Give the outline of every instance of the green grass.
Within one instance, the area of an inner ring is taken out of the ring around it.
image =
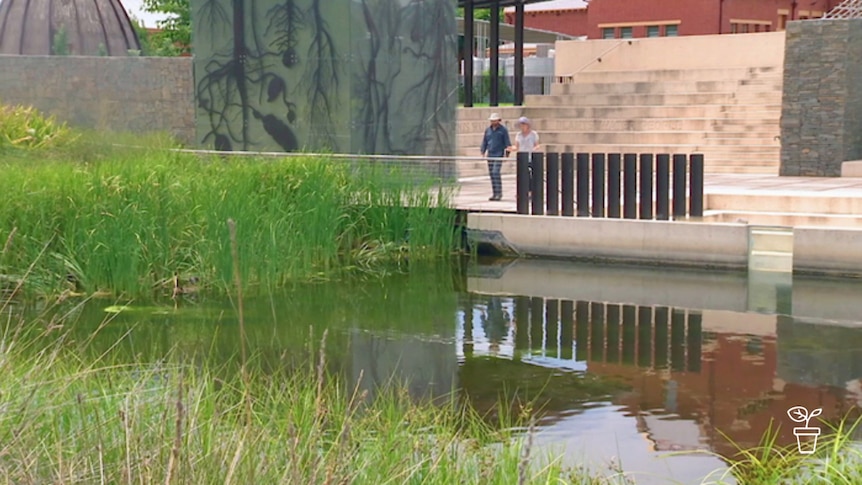
[[[835,424],[826,422],[823,432],[818,438],[815,454],[806,455],[799,453],[797,443],[782,445],[778,443],[779,429],[771,426],[764,433],[758,446],[751,448],[742,447],[731,442],[738,449],[734,457],[721,457],[727,461],[729,467],[723,472],[714,474],[705,483],[726,483],[730,481],[752,485],[804,485],[815,483],[848,485],[862,483],[862,449],[858,442],[858,431],[862,417],[853,418],[849,416]]]
[[[373,270],[382,262],[446,257],[456,248],[453,210],[447,208],[448,188],[437,189],[433,180],[418,180],[396,166],[358,165],[316,158],[262,159],[203,157],[169,151],[170,146],[149,141],[150,149],[130,150],[79,141],[61,150],[8,150],[0,162],[0,191],[5,201],[0,207],[0,289],[12,290],[35,261],[27,277],[28,288],[41,293],[59,291],[68,275],[73,275],[87,293],[100,289],[136,295],[145,294],[177,273],[183,278],[196,276],[210,289],[223,288],[230,272],[231,256],[226,244],[228,218],[236,220],[244,282],[251,286],[276,287],[298,279],[324,278],[345,270]]]
[[[23,106],[5,106],[0,102],[0,155],[5,150],[13,148],[19,148],[35,150],[61,146],[72,142],[77,136],[63,123],[59,122],[53,117],[46,116],[31,107]]]

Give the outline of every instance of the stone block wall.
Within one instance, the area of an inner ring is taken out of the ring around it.
[[[787,27],[781,124],[781,161],[780,174],[788,176],[840,176],[841,162],[862,159],[862,19],[842,20],[808,20],[789,23]]]
[[[51,114],[73,126],[119,132],[168,132],[189,145],[195,140],[194,100],[192,58],[117,57],[26,56],[0,56],[0,104],[29,105]]]

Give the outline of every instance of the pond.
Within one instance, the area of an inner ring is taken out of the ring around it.
[[[328,364],[372,396],[379,385],[400,381],[416,399],[451,397],[469,403],[491,420],[501,411],[517,413],[525,407],[539,413],[534,440],[543,449],[562,453],[569,465],[587,465],[597,470],[623,469],[640,483],[698,483],[708,476],[716,480],[727,466],[711,452],[732,456],[737,446],[754,447],[771,424],[780,426],[779,443],[795,444],[788,407],[823,408],[823,419],[836,423],[862,400],[862,282],[795,277],[782,274],[684,271],[524,260],[412,266],[408,273],[299,285],[275,294],[245,298],[244,308],[249,348],[266,359],[289,360],[313,370],[312,356],[325,330]],[[239,357],[236,302],[187,295],[177,302],[146,303],[97,299],[70,309],[78,318],[77,338],[83,340],[100,328],[93,345],[96,354],[114,346],[136,362],[158,362],[171,350],[192,359],[203,353],[227,363]]]

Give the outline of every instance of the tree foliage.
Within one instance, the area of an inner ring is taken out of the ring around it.
[[[191,53],[191,34],[192,30],[190,8],[190,0],[144,0],[144,10],[153,13],[167,14],[168,18],[156,22],[160,32],[150,34],[146,36],[149,49],[143,49],[145,55],[174,56]]]

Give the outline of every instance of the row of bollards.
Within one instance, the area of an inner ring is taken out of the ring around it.
[[[702,154],[681,154],[555,153],[517,153],[517,214],[576,216],[583,217],[669,220],[703,216],[704,158]]]

